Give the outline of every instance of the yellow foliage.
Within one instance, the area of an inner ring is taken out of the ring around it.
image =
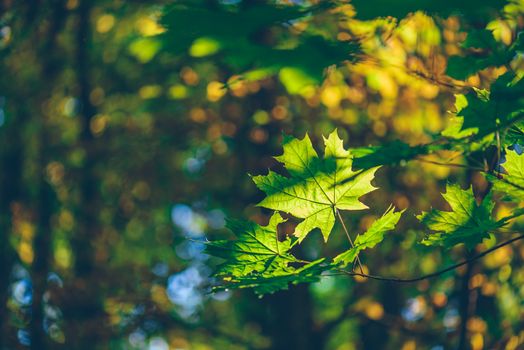
[[[96,26],[96,30],[100,33],[106,33],[110,31],[113,27],[115,23],[115,18],[113,15],[109,14],[105,14],[101,16],[97,19]]]
[[[221,83],[217,81],[211,81],[207,86],[207,99],[212,102],[215,102],[219,100],[225,95],[227,91],[222,83]]]
[[[152,36],[160,34],[164,32],[165,32],[165,28],[159,25],[156,21],[151,18],[147,17],[141,17],[136,21],[135,26],[137,30],[141,35],[146,36]]]
[[[21,241],[19,244],[18,249],[18,253],[21,260],[23,262],[28,265],[32,263],[34,259],[34,253],[32,245],[29,242],[25,241]]]
[[[470,340],[470,342],[472,350],[479,350],[483,349],[484,345],[484,339],[481,333],[477,333],[473,334]]]

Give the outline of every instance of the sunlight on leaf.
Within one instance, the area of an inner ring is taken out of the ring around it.
[[[458,184],[447,184],[446,191],[442,195],[451,207],[452,211],[443,211],[434,209],[429,212],[424,212],[417,217],[422,223],[435,232],[428,234],[422,243],[429,246],[436,245],[440,245],[449,248],[457,244],[463,243],[470,249],[480,242],[485,238],[489,238],[489,232],[501,226],[502,222],[497,222],[492,218],[492,214],[495,203],[493,202],[490,193],[486,196],[480,205],[478,205],[474,196],[472,188],[463,191]]]
[[[352,166],[353,161],[351,153],[344,148],[336,130],[324,139],[325,145],[324,159],[320,159],[313,147],[308,135],[301,140],[288,136],[284,136],[284,154],[274,158],[283,164],[291,177],[283,176],[271,171],[266,175],[252,177],[258,188],[265,192],[267,196],[257,205],[271,209],[283,211],[304,220],[297,225],[294,234],[302,241],[310,231],[316,228],[320,229],[326,242],[329,237],[335,221],[335,210],[360,210],[369,208],[359,201],[360,197],[376,189],[371,183],[378,166],[367,170],[353,171]]]
[[[333,259],[334,263],[338,264],[342,263],[344,266],[354,261],[359,252],[365,249],[374,247],[384,239],[384,234],[389,231],[393,230],[398,222],[404,210],[395,212],[395,206],[390,206],[379,220],[374,221],[370,228],[363,234],[358,236],[355,240],[354,247],[340,254]]]

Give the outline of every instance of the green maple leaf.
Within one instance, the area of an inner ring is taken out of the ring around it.
[[[285,136],[283,146],[284,150],[283,155],[274,158],[283,163],[290,176],[286,177],[271,171],[266,176],[254,176],[253,180],[259,189],[265,192],[267,196],[258,205],[264,207],[285,212],[304,220],[297,225],[294,234],[302,241],[310,231],[318,227],[327,241],[335,222],[336,210],[360,210],[369,208],[359,201],[360,197],[376,189],[371,182],[378,167],[357,171],[352,170],[353,159],[351,153],[343,148],[343,143],[335,130],[325,141],[324,159],[320,159],[307,134],[302,140],[289,136]]]
[[[510,198],[519,202],[524,201],[524,155],[520,155],[516,152],[508,149],[505,156],[506,160],[502,165],[506,172],[500,179],[493,176],[488,177],[493,183],[493,190],[501,192],[505,194]]]
[[[512,131],[510,138],[518,135],[521,118],[524,111],[524,79],[517,77],[512,73],[505,73],[499,77],[491,86],[491,90],[477,89],[465,95],[456,95],[455,107],[456,111],[455,115],[451,120],[451,124],[441,133],[445,136],[458,139],[477,134],[477,139],[491,134],[497,130],[512,126]]]
[[[272,268],[260,273],[254,273],[243,276],[234,277],[230,279],[226,280],[224,284],[213,288],[214,292],[230,289],[252,288],[259,295],[277,292],[276,291],[288,289],[289,284],[310,283],[318,281],[322,273],[332,267],[328,264],[322,264],[326,260],[322,258],[307,264],[301,267],[297,268],[289,266],[288,267]]]
[[[404,211],[395,212],[395,207],[390,206],[379,220],[374,221],[370,228],[362,235],[357,236],[354,243],[354,247],[340,254],[332,260],[336,264],[343,263],[344,266],[354,261],[359,252],[367,248],[373,248],[384,239],[384,235],[385,233],[394,229]]]
[[[514,124],[509,128],[506,135],[505,140],[504,140],[506,145],[510,145],[517,144],[524,145],[524,121],[521,120],[521,121]]]
[[[481,135],[486,135],[492,132],[501,125],[507,124],[524,113],[524,79],[516,77],[513,73],[505,73],[498,78],[491,86],[491,91],[479,90],[474,93],[467,94],[465,106],[458,111],[456,115],[464,118],[464,122],[462,126],[462,131],[471,128],[476,128]]]
[[[461,45],[465,49],[475,49],[475,55],[459,56],[453,56],[449,58],[446,72],[449,76],[456,79],[463,80],[483,69],[493,66],[497,67],[505,64],[511,61],[515,56],[515,51],[511,48],[509,49],[502,44],[496,41],[492,31],[484,29],[480,30],[473,30],[469,32],[467,38]],[[484,50],[484,54],[479,54],[478,49]]]
[[[458,184],[447,184],[446,191],[442,195],[451,207],[452,211],[431,210],[416,217],[431,230],[436,231],[427,236],[421,243],[430,246],[437,245],[441,245],[449,248],[457,244],[463,243],[469,248],[473,247],[485,238],[489,237],[489,232],[503,225],[502,221],[494,221],[492,217],[492,212],[495,204],[492,199],[490,194],[485,197],[480,205],[478,205],[475,198],[471,187],[467,190],[462,190]]]
[[[271,216],[268,226],[261,226],[253,222],[237,220],[228,220],[227,227],[237,235],[237,239],[233,241],[221,240],[207,243],[206,248],[206,252],[211,255],[225,259],[227,261],[220,265],[215,273],[218,276],[228,276],[232,277],[245,276],[253,272],[261,272],[271,269],[286,267],[288,262],[297,260],[289,253],[291,246],[291,239],[288,238],[282,242],[278,240],[277,231],[277,226],[281,223],[285,221],[277,212]]]
[[[329,264],[323,264],[324,258],[308,263],[299,261],[289,252],[292,246],[292,240],[288,238],[281,242],[277,238],[277,226],[285,220],[276,212],[271,218],[267,226],[262,226],[252,222],[236,220],[228,220],[227,227],[236,234],[237,239],[232,241],[223,240],[206,243],[206,252],[210,255],[222,258],[226,261],[218,266],[214,275],[221,278],[222,284],[213,288],[213,291],[242,288],[253,288],[257,294],[273,293],[278,290],[287,289],[289,284],[317,281],[322,272],[330,268]]]

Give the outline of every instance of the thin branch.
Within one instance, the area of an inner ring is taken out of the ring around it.
[[[341,215],[339,210],[335,208],[335,210],[342,225],[344,231],[352,248],[354,248],[355,247],[353,242],[348,231],[344,221]],[[357,264],[358,262],[359,268],[361,273],[364,274],[364,272],[363,267],[357,252],[356,258]]]
[[[494,134],[496,135],[497,145],[497,163],[500,163],[501,157],[501,145],[500,132],[498,131]],[[499,165],[500,167],[500,164]],[[498,166],[497,167],[498,169]]]
[[[404,283],[411,283],[420,281],[431,278],[436,277],[445,273],[456,269],[464,265],[468,264],[481,258],[501,248],[514,242],[519,240],[524,239],[524,235],[521,235],[501,243],[474,256],[459,263],[450,266],[446,268],[433,273],[414,278],[404,279],[405,278],[386,277],[355,272],[342,270],[339,270],[340,273],[350,276],[358,276],[371,279],[385,281]]]
[[[435,161],[430,160],[425,158],[419,157],[417,157],[416,160],[426,163],[427,163],[440,166],[444,166],[462,168],[474,170],[483,170],[481,169],[476,167],[472,167],[464,164],[452,163],[447,163]]]

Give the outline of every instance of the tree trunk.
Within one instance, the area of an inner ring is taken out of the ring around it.
[[[20,131],[22,122],[22,114],[16,118],[7,121],[3,128],[1,139],[10,141],[5,143],[0,154],[1,158],[2,170],[0,173],[0,279],[0,349],[7,349],[9,342],[8,340],[10,332],[8,325],[8,315],[7,302],[9,295],[9,279],[11,271],[16,255],[10,244],[10,234],[12,230],[12,206],[15,201],[19,200],[20,196],[20,181],[22,169],[22,157],[21,152],[22,148]]]
[[[46,180],[44,170],[47,163],[46,154],[47,134],[44,126],[42,131],[40,171],[41,170],[39,185],[37,230],[33,244],[35,253],[32,269],[33,296],[32,301],[31,324],[31,349],[38,350],[43,350],[47,348],[46,334],[44,331],[44,296],[47,286],[47,276],[49,272],[52,234],[51,221],[51,216],[54,211],[56,203],[54,196],[54,192],[51,186]]]
[[[311,296],[309,290],[309,285],[304,284],[294,286],[290,286],[290,290],[278,292],[273,295],[266,296],[268,304],[268,313],[265,327],[266,327],[272,342],[271,349],[276,350],[287,350],[291,349],[312,350],[324,349],[324,339],[319,332],[313,321],[313,308]]]
[[[36,123],[40,126],[39,135],[39,154],[37,179],[38,187],[37,197],[35,201],[36,221],[37,227],[33,243],[34,258],[31,270],[31,275],[33,287],[31,311],[30,335],[31,341],[31,349],[38,350],[45,350],[47,346],[47,336],[44,330],[44,296],[47,286],[47,276],[49,272],[52,238],[52,228],[51,219],[57,204],[53,188],[46,178],[46,168],[51,158],[51,142],[46,117],[39,112],[35,112]],[[34,13],[32,16],[44,15],[49,18],[49,29],[43,33],[44,37],[43,45],[38,49],[42,64],[41,80],[46,84],[51,84],[56,80],[57,74],[61,70],[60,61],[61,56],[57,51],[57,37],[63,27],[66,18],[65,3],[61,0],[52,0],[47,3],[33,4],[36,8],[32,8],[28,11]],[[40,98],[33,102],[35,106],[40,106],[43,100],[50,98],[46,91]],[[50,9],[50,14],[46,11]]]
[[[106,324],[106,318],[103,308],[101,297],[101,287],[97,285],[98,281],[95,257],[96,253],[95,242],[101,230],[98,223],[99,197],[98,180],[95,171],[95,167],[99,159],[96,140],[93,136],[90,127],[91,121],[97,111],[90,101],[91,85],[89,81],[89,52],[91,45],[91,36],[90,15],[92,2],[85,0],[80,2],[77,10],[78,16],[75,65],[80,106],[81,130],[79,143],[85,153],[85,158],[82,170],[78,178],[80,198],[76,214],[78,226],[71,242],[72,248],[75,258],[74,270],[75,276],[73,284],[69,285],[64,306],[64,316],[66,320],[66,340],[68,349],[96,349],[107,340],[107,331],[110,327]]]

